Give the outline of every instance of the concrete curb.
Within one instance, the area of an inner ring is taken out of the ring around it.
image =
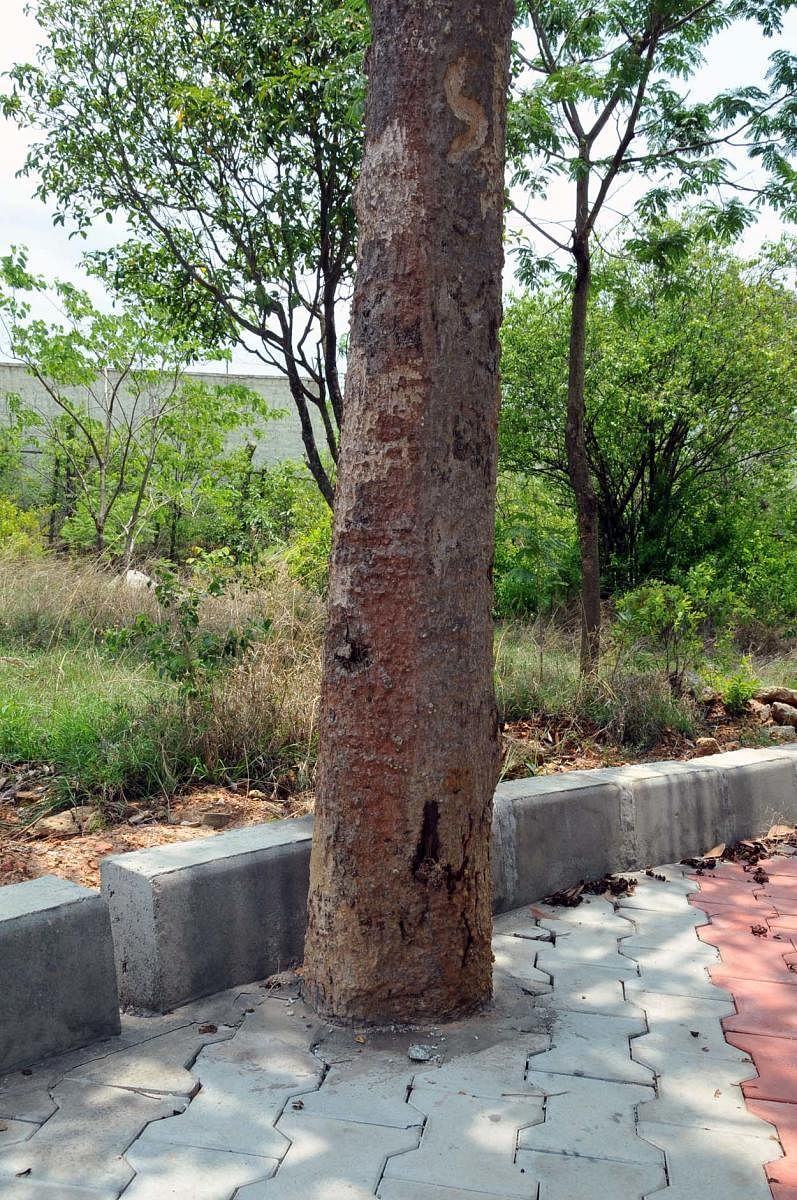
[[[312,826],[312,817],[245,827],[212,837],[109,857],[101,862],[102,893],[109,905],[121,1004],[162,1013],[185,1002],[275,973],[302,959]]]
[[[496,790],[493,829],[494,910],[499,913],[530,903],[555,890],[609,871],[638,869],[706,851],[720,841],[729,842],[762,831],[778,819],[797,823],[797,748],[737,751],[685,762],[662,762],[525,779],[501,783]],[[308,818],[240,829],[211,838],[107,858],[101,863],[102,889],[110,908],[120,993],[123,1004],[161,1012],[206,994],[261,978],[302,958],[312,821]]]
[[[67,880],[48,876],[0,888],[0,1072],[25,1066],[45,1056],[69,1050],[120,1032],[120,1019],[108,909],[102,896]]]
[[[157,1012],[274,973],[302,959],[312,824],[311,818],[247,827],[209,838],[106,858],[101,865],[102,895],[52,876],[0,889],[0,1070],[9,1070],[119,1031],[118,996],[123,1005]],[[671,761],[503,782],[496,790],[493,829],[494,906],[496,913],[514,909],[583,879],[675,860],[761,831],[777,820],[797,824],[797,747],[783,746],[765,750],[744,750],[681,763]]]

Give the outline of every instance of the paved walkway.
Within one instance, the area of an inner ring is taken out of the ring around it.
[[[193,1004],[165,1018],[124,1018],[122,1036],[0,1079],[0,1199],[7,1200],[395,1200],[634,1200],[655,1195],[674,1200],[797,1200],[797,977],[789,968],[797,958],[797,859],[779,858],[768,864],[768,878],[725,864],[695,880],[679,866],[640,876],[636,892],[613,903],[597,897],[571,910],[537,905],[498,919],[495,940],[496,1004],[489,1013],[444,1028],[374,1033],[330,1028],[303,1007],[290,980],[276,990],[255,986]]]

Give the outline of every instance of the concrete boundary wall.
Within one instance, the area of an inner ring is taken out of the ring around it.
[[[247,827],[208,838],[105,858],[101,863],[102,894],[50,877],[0,888],[0,1070],[23,1065],[119,1030],[118,1003],[148,1011],[164,1011],[204,995],[265,977],[302,959],[312,822],[307,818]],[[530,778],[502,783],[496,790],[493,830],[494,908],[498,913],[530,903],[557,889],[612,871],[639,869],[705,852],[714,845],[762,832],[774,822],[797,823],[797,750],[786,746],[765,750],[745,750],[680,763],[668,762]]]
[[[493,830],[494,909],[498,913],[529,903],[555,890],[610,871],[638,869],[704,852],[721,841],[729,842],[762,831],[777,819],[797,823],[797,750],[781,747],[769,750],[745,750],[682,762],[663,762],[529,778],[500,784],[496,791]],[[160,1012],[220,989],[253,981],[302,959],[312,821],[308,818],[240,829],[210,838],[106,858],[101,864],[102,888],[110,908],[120,993],[123,1004]]]

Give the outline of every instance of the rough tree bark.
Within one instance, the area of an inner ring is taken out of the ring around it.
[[[321,708],[321,741],[304,974],[306,994],[320,1011],[343,1021],[443,1017],[472,1009],[491,995],[490,824],[498,761],[498,734],[492,675],[491,577],[496,457],[505,113],[512,0],[373,0],[365,156],[357,197],[359,241],[333,548]]]

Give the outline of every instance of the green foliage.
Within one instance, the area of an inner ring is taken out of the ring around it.
[[[208,598],[221,596],[232,565],[231,557],[226,548],[208,552],[199,551],[189,562],[195,578],[185,581],[166,563],[156,564],[157,579],[152,587],[160,609],[160,618],[154,619],[147,613],[140,613],[131,627],[108,631],[105,641],[112,650],[132,642],[138,644],[158,675],[173,682],[184,699],[209,699],[213,677],[239,660],[255,641],[267,635],[271,626],[269,619],[228,628],[222,632],[201,626],[199,609]]]
[[[554,492],[537,479],[523,479],[506,473],[499,478],[496,529],[496,543],[494,567],[495,607],[498,616],[509,617],[548,611],[564,601],[576,589],[578,581],[578,553],[573,516],[561,503]]]
[[[40,452],[40,499],[50,510],[49,543],[61,542],[69,550],[90,551],[130,564],[133,554],[162,542],[175,560],[193,533],[203,531],[219,544],[231,527],[247,532],[243,508],[252,455],[230,447],[233,438],[249,435],[251,448],[267,422],[283,414],[268,408],[261,394],[223,378],[214,387],[184,374],[185,365],[203,353],[200,343],[174,339],[156,308],[144,314],[131,308],[107,314],[96,309],[87,295],[57,280],[49,290],[44,281],[29,274],[25,251],[14,251],[0,261],[0,311],[5,313],[11,353],[25,363],[43,399],[25,409],[17,397],[9,399],[10,430],[19,442],[21,429]],[[32,297],[49,291],[65,319],[52,325],[32,315]]]
[[[35,513],[23,511],[11,501],[0,496],[0,557],[21,558],[42,555],[44,548],[39,519]]]
[[[699,229],[728,241],[737,237],[767,203],[792,216],[797,210],[796,178],[791,160],[797,147],[794,93],[797,59],[785,49],[774,49],[766,79],[738,83],[705,99],[695,98],[688,82],[701,67],[715,34],[737,21],[753,21],[767,38],[778,35],[791,0],[743,4],[730,0],[695,6],[676,0],[632,0],[622,6],[578,7],[569,0],[522,0],[517,9],[523,33],[515,48],[515,86],[510,110],[508,145],[514,183],[524,189],[532,207],[521,210],[520,272],[527,283],[554,266],[558,252],[585,250],[608,201],[615,213],[623,199],[615,194],[632,176],[643,186],[626,250],[643,261],[663,263],[684,254],[684,236],[667,228],[666,216],[682,204],[699,202]],[[535,222],[532,203],[557,179],[568,182],[578,199],[573,239],[561,241],[556,224]],[[761,169],[757,188],[745,174],[745,197],[737,193],[743,166],[725,151],[729,145],[744,146]]]
[[[496,688],[501,721],[521,720],[533,716],[547,717],[558,724],[570,723],[575,745],[597,735],[636,747],[649,747],[670,731],[693,734],[696,724],[696,712],[687,697],[674,695],[669,679],[653,664],[635,656],[623,669],[607,663],[591,677],[580,677],[578,656],[573,645],[555,625],[538,622],[533,625],[514,623],[499,628],[496,643]]]
[[[719,694],[726,708],[732,715],[739,716],[744,713],[748,701],[754,698],[760,687],[761,683],[754,670],[751,658],[744,655],[736,666],[728,672],[711,671],[706,674],[707,681]]]
[[[305,419],[310,470],[331,501],[331,485],[307,414],[317,410],[324,419],[323,448],[334,454],[341,406],[335,307],[350,280],[356,244],[352,194],[360,162],[364,53],[369,31],[366,0],[271,0],[265,5],[236,0],[222,6],[209,0],[34,0],[32,7],[43,33],[35,62],[15,65],[3,103],[5,113],[34,135],[23,170],[36,180],[36,195],[54,207],[54,221],[84,230],[99,219],[125,218],[131,233],[125,243],[91,257],[94,267],[118,294],[161,307],[175,333],[216,345],[236,338],[289,377],[294,401]]]
[[[0,658],[0,762],[46,762],[56,768],[59,793],[64,799],[89,797],[100,802],[117,798],[121,793],[157,792],[175,783],[165,760],[165,749],[173,737],[166,717],[163,694],[158,710],[162,716],[157,724],[149,717],[150,705],[163,689],[148,669],[128,654],[111,657],[85,644],[73,647],[61,646],[35,653],[10,645],[11,654]]]
[[[604,584],[610,590],[633,587],[651,576],[675,580],[703,560],[762,562],[768,553],[786,559],[779,546],[791,545],[792,519],[775,497],[790,496],[797,443],[797,303],[789,282],[792,243],[767,247],[759,258],[746,264],[718,247],[702,247],[672,267],[635,266],[598,256],[588,328],[586,375],[587,454],[597,496]],[[545,478],[570,502],[565,436],[569,304],[568,291],[554,284],[509,304],[503,331],[504,398],[499,434],[503,470]]]
[[[327,590],[329,574],[329,564],[332,546],[332,515],[329,509],[316,503],[314,512],[305,511],[302,515],[302,520],[284,556],[291,575],[316,594],[324,596]]]
[[[617,636],[622,645],[636,650],[644,649],[660,664],[676,693],[681,692],[686,671],[696,666],[703,652],[703,644],[699,629],[704,616],[687,592],[677,585],[652,581],[624,595],[617,604]]]

